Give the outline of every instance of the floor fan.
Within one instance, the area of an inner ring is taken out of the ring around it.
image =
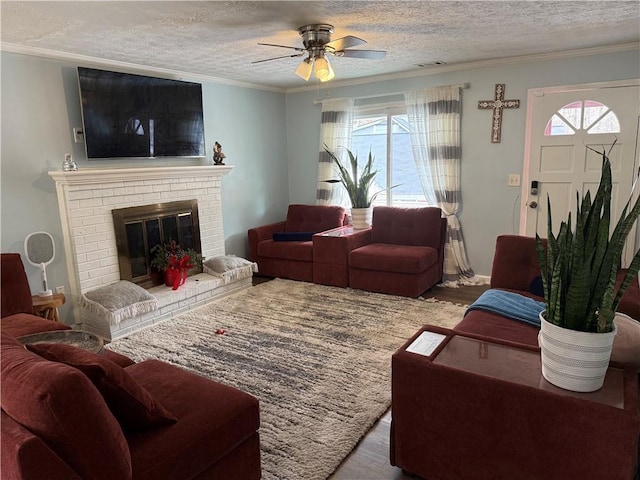
[[[25,251],[27,259],[31,264],[41,269],[41,278],[42,290],[37,294],[40,296],[52,296],[52,290],[48,288],[46,273],[46,266],[50,264],[53,260],[55,255],[55,247],[53,238],[48,232],[35,232],[28,235],[25,240]]]

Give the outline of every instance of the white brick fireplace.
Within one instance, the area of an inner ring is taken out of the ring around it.
[[[222,212],[221,182],[223,176],[231,171],[234,166],[184,166],[178,167],[114,168],[110,169],[88,169],[71,172],[53,171],[48,174],[55,180],[63,232],[63,236],[72,300],[77,313],[78,300],[82,293],[120,280],[119,266],[112,213],[113,209],[184,200],[197,200],[199,215],[202,255],[206,258],[225,254]],[[183,302],[189,284],[177,291]],[[166,298],[164,302],[159,298],[160,305],[171,303],[175,300]],[[169,297],[171,291],[168,287],[155,287],[168,290]],[[202,281],[198,291],[202,293]]]

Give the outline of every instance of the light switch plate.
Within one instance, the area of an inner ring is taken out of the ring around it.
[[[510,186],[516,186],[514,187],[520,186],[520,175],[518,174],[510,174],[508,177],[508,181],[507,185]]]
[[[75,143],[81,143],[81,144],[85,143],[84,130],[80,127],[75,127],[77,128],[73,128],[74,139]]]

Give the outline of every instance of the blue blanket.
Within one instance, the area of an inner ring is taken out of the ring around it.
[[[495,289],[486,290],[472,305],[470,305],[464,315],[473,310],[481,310],[524,322],[539,328],[540,326],[539,313],[545,309],[545,303],[537,301],[531,298],[512,292]]]

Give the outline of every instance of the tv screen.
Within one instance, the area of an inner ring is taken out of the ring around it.
[[[132,157],[205,157],[204,129],[201,85],[197,83],[157,78],[78,67],[78,72],[87,159]]]

